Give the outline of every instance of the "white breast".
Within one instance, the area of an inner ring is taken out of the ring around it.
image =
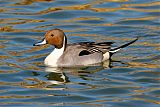
[[[65,37],[64,40],[63,47],[59,49],[55,48],[46,58],[45,57],[44,64],[51,67],[57,67],[58,66],[57,63],[58,59],[60,58],[64,51],[65,45]]]

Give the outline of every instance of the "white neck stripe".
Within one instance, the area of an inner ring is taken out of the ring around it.
[[[65,44],[66,46],[65,41],[65,36],[63,42],[63,47],[59,49],[57,48],[56,48],[47,56],[45,60],[45,64],[49,66],[57,66],[57,62],[59,58],[60,58],[63,53],[65,49]]]

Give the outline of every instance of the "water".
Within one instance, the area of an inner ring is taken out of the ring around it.
[[[0,106],[9,107],[15,107],[19,106],[28,107],[32,106],[37,107],[51,107],[55,106],[76,107],[123,107],[159,107],[160,102],[160,93],[159,88],[160,72],[160,28],[159,24],[160,20],[160,2],[157,0],[0,0],[0,62]],[[111,61],[107,61],[101,65],[89,67],[71,68],[48,68],[43,65],[43,61],[46,56],[54,48],[50,46],[33,47],[32,44],[42,39],[46,31],[54,28],[59,28],[64,30],[68,38],[68,42],[97,41],[112,41],[116,42],[115,46],[125,43],[137,37],[141,37],[138,41],[132,45],[115,54]]]

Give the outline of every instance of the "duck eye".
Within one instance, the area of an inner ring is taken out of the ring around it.
[[[51,34],[52,38],[54,35],[55,34]]]

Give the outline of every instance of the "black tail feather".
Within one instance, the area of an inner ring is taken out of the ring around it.
[[[138,36],[136,39],[130,42],[120,46],[121,47],[119,47],[112,49],[109,51],[110,55],[111,56],[122,48],[126,47],[135,42],[138,40]]]

